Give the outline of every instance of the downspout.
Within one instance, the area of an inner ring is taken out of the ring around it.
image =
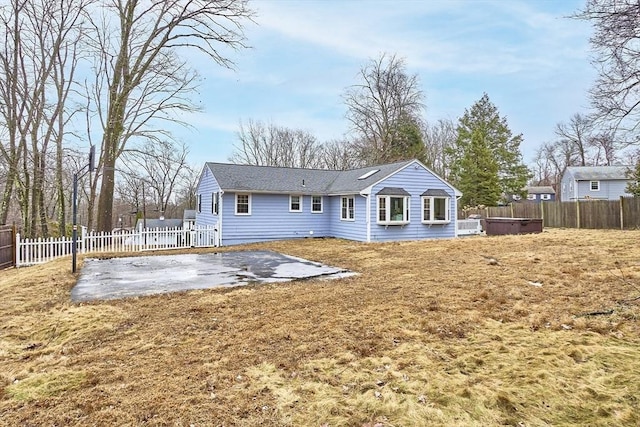
[[[366,242],[369,243],[371,242],[371,220],[370,215],[371,205],[371,201],[370,194],[364,191],[359,194],[366,199]],[[368,190],[369,190],[370,193],[370,187]]]
[[[218,210],[218,222],[217,226],[218,230],[218,239],[217,246],[220,247],[222,246],[222,230],[223,208],[223,200],[224,190],[223,192],[221,188],[219,193]]]

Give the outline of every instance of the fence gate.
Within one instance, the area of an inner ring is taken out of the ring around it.
[[[0,228],[0,269],[8,268],[15,265],[15,261],[16,233],[15,226],[9,225],[2,225]]]

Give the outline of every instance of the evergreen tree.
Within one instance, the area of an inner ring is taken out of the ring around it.
[[[486,204],[493,205],[497,204],[501,196],[512,194],[519,194],[524,196],[524,188],[530,175],[528,168],[523,164],[520,146],[523,139],[521,133],[514,136],[509,128],[505,117],[500,117],[497,107],[490,101],[486,92],[459,120],[457,130],[458,136],[455,144],[448,152],[452,159],[450,179],[461,191],[465,191],[464,187],[475,180],[479,182],[466,191],[475,191],[480,193],[464,194],[463,201],[483,200]],[[477,156],[485,156],[492,159],[495,166],[489,167],[487,165],[474,167],[469,158],[471,154]],[[493,184],[498,181],[497,195]]]
[[[626,187],[626,191],[635,197],[640,197],[640,158],[639,158],[634,169],[630,170],[627,175],[630,180]]]
[[[501,194],[500,183],[498,177],[498,165],[494,156],[487,143],[486,138],[482,131],[476,129],[472,133],[468,144],[462,157],[459,162],[460,169],[465,172],[460,175],[460,179],[457,184],[459,189],[463,194],[460,205],[463,206],[472,206],[485,205],[492,206],[496,205],[500,198]]]

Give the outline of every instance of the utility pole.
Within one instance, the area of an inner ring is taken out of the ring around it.
[[[77,267],[77,204],[78,180],[88,173],[95,171],[95,146],[90,146],[89,159],[89,163],[73,174],[73,217],[72,240],[72,273],[76,273]]]

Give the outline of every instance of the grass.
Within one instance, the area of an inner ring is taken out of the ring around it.
[[[74,304],[68,299],[74,282],[68,259],[0,273],[0,425],[343,426],[371,427],[429,425],[469,426],[504,425],[529,426],[562,425],[626,426],[640,423],[640,231],[549,230],[537,235],[466,238],[456,240],[369,244],[330,239],[290,241],[240,247],[224,250],[269,249],[358,271],[359,276],[333,281],[314,280],[220,290],[207,290],[104,302]],[[498,265],[490,265],[485,257],[495,257]]]

